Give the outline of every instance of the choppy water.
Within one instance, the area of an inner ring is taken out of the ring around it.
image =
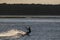
[[[9,30],[14,29],[26,31],[29,31],[25,28],[28,26],[32,27],[31,28],[31,31],[30,36],[25,35],[25,36],[18,38],[10,38],[6,39],[2,38],[4,37],[0,38],[0,40],[60,40],[60,22],[7,22],[3,23],[5,22],[0,22],[0,32],[4,32]]]

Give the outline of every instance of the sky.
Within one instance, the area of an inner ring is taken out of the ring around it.
[[[15,3],[19,4],[21,3],[24,4],[33,4],[31,3],[38,4],[60,4],[60,0],[0,0],[0,3],[4,3],[11,4],[17,4]]]

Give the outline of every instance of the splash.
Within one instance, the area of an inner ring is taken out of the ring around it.
[[[26,34],[27,33],[21,30],[13,29],[12,30],[8,30],[10,31],[0,33],[0,37],[9,37],[16,38],[21,37],[21,36]]]

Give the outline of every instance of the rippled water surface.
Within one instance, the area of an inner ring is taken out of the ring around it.
[[[5,32],[9,30],[14,29],[21,30],[26,32],[29,31],[25,28],[29,26],[31,27],[31,31],[30,36],[27,36],[27,35],[17,38],[11,38],[11,37],[6,39],[2,37],[0,37],[0,40],[60,40],[60,22],[0,22],[0,33],[3,32]]]

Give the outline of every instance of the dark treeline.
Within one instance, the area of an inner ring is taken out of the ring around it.
[[[0,4],[0,15],[60,15],[60,5],[48,5],[36,4],[7,4],[3,3],[5,4]]]

